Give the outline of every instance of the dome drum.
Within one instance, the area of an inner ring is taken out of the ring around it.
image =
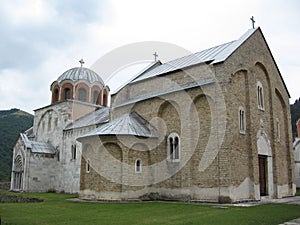
[[[58,79],[51,84],[50,89],[52,93],[52,104],[70,99],[74,99],[79,101],[88,102],[94,104],[107,106],[107,100],[109,92],[108,86],[105,86],[103,81],[99,75],[93,71],[87,68],[81,67],[77,67],[66,71],[62,75],[58,77]]]

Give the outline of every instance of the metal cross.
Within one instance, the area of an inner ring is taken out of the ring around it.
[[[82,68],[84,63],[86,63],[82,60],[84,59],[82,59],[79,61],[81,65],[81,69]]]
[[[152,55],[154,55],[154,60],[156,63],[157,59],[158,56],[156,52]]]
[[[255,21],[253,15],[250,19],[252,22],[252,27],[254,30],[255,26],[254,28]]]

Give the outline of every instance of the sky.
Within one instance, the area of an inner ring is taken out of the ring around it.
[[[78,61],[83,58],[85,62],[84,66],[90,68],[95,67],[95,63],[104,56],[123,47],[137,43],[150,42],[172,44],[193,53],[224,43],[237,39],[252,27],[250,17],[254,16],[256,23],[262,30],[291,96],[290,104],[300,97],[300,61],[299,57],[300,49],[300,1],[296,0],[253,0],[249,1],[233,0],[213,0],[207,1],[187,0],[183,1],[159,0],[144,1],[140,0],[112,1],[87,0],[83,1],[73,0],[1,0],[0,5],[0,97],[0,110],[18,108],[31,113],[36,109],[50,104],[51,93],[50,84],[58,78],[64,71],[80,65]],[[166,56],[163,50],[158,48],[149,50],[149,59],[144,59],[144,63],[153,60],[153,53],[157,51],[159,59],[164,62],[171,58]],[[112,74],[103,74],[97,70],[106,83],[110,84],[108,78]],[[118,57],[126,57],[132,52],[128,51]],[[180,51],[172,56],[180,57]]]

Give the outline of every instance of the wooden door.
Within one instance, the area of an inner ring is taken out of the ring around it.
[[[265,156],[259,155],[259,175],[260,191],[260,195],[262,196],[266,196],[267,194],[267,157]]]

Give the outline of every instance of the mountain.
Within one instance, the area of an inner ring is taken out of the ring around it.
[[[297,130],[296,123],[299,118],[300,120],[300,98],[296,100],[295,103],[290,106],[291,112],[291,118],[292,126],[293,138],[297,137]]]
[[[33,126],[33,115],[18,109],[12,109],[10,110],[0,110],[0,181],[9,181],[11,176],[12,154],[12,150],[16,141],[18,140],[19,133],[23,132]]]

